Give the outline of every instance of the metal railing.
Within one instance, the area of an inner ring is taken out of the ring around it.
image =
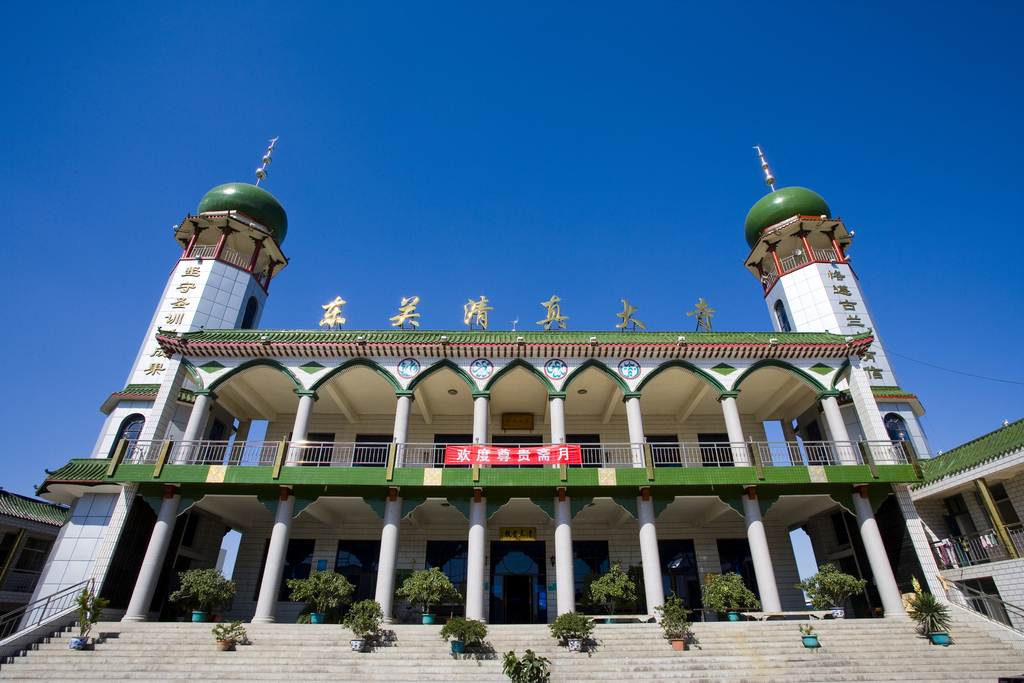
[[[219,260],[229,263],[243,270],[247,270],[250,262],[252,258],[252,254],[244,254],[235,250],[226,247],[222,252]]]
[[[984,593],[956,580],[946,579],[951,588],[947,593],[948,599],[953,603],[970,611],[1024,634],[1024,609],[1003,601],[1000,597]]]
[[[637,443],[602,443],[580,444],[582,463],[570,467],[616,468],[644,466],[644,447],[650,445],[654,466],[659,468],[752,466],[749,449],[755,449],[763,466],[778,466],[865,465],[861,449],[865,444],[876,464],[906,464],[906,456],[900,444],[887,441],[877,442],[751,442]],[[274,464],[281,441],[207,441],[173,442],[165,464],[270,466]],[[285,460],[286,465],[362,467],[382,467],[387,465],[389,443],[288,442]],[[444,467],[445,443],[410,443],[398,445],[395,466],[409,468],[427,468]],[[130,443],[124,459],[125,464],[156,464],[164,441],[140,441]],[[490,444],[496,449],[516,449],[519,444]],[[1014,531],[1024,546],[1024,527]],[[505,465],[495,463],[499,467],[532,467],[513,463]]]
[[[1024,557],[1024,523],[1015,523],[1004,526],[1016,550],[1019,557]]]
[[[992,529],[944,539],[932,543],[933,551],[937,562],[941,569],[947,569],[982,564],[1009,558],[998,536]]]
[[[792,271],[799,267],[811,262],[833,263],[840,260],[833,248],[812,249],[809,257],[801,248],[799,253],[794,253],[788,256],[778,258],[781,269],[781,274],[774,266],[770,266],[764,273],[764,280],[766,289],[771,289],[775,282],[780,276]]]
[[[49,619],[74,612],[77,607],[76,599],[83,589],[93,590],[94,580],[90,578],[23,606],[0,616],[0,662],[5,662],[9,657],[17,655],[24,648],[12,643],[23,632],[32,630]]]
[[[382,467],[387,466],[389,443],[348,443],[326,442],[293,442],[289,445],[285,465],[360,467]]]
[[[190,254],[190,258],[202,259],[203,258],[212,258],[216,251],[217,244],[211,244],[209,245],[194,245]]]
[[[16,592],[32,592],[36,585],[41,574],[41,571],[34,571],[12,568],[9,572],[0,590]]]

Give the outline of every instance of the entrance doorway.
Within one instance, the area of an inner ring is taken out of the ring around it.
[[[545,543],[541,541],[534,542],[496,541],[491,543],[491,594],[490,623],[522,624],[547,622],[547,602],[545,556]]]

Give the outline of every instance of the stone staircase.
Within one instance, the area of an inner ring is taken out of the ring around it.
[[[100,623],[95,631],[106,636],[93,650],[79,652],[68,650],[69,633],[61,634],[0,669],[0,680],[41,680],[55,683],[115,680],[170,681],[237,680],[256,681],[377,681],[391,683],[508,681],[501,673],[501,653],[514,648],[520,656],[528,647],[551,660],[552,681],[691,681],[743,681],[747,683],[941,681],[996,681],[997,677],[1024,674],[1024,654],[969,623],[956,623],[953,647],[936,647],[915,635],[911,621],[844,620],[814,622],[822,646],[817,652],[803,648],[797,622],[704,623],[693,626],[698,643],[685,652],[673,651],[655,624],[598,625],[587,652],[574,655],[553,641],[546,626],[490,625],[486,651],[454,656],[437,635],[439,626],[396,625],[390,628],[385,642],[364,653],[351,653],[348,630],[336,625],[246,625],[252,644],[238,647],[236,652],[216,652],[209,624],[171,623]]]

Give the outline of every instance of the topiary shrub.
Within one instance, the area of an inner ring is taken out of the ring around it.
[[[818,572],[797,584],[796,588],[804,591],[815,609],[820,610],[830,606],[834,608],[841,608],[849,597],[862,593],[867,581],[838,571],[831,563],[820,566]]]
[[[565,641],[570,639],[577,640],[583,640],[587,638],[592,634],[595,624],[594,620],[587,618],[584,614],[577,612],[572,612],[559,615],[549,626],[552,635],[556,640]]]
[[[666,639],[675,640],[687,639],[692,623],[688,620],[691,610],[687,609],[683,601],[677,596],[673,595],[667,599],[664,605],[655,607],[655,610],[661,613],[660,623]]]
[[[761,606],[755,594],[744,584],[741,576],[733,572],[715,576],[711,582],[701,586],[703,607],[721,612],[736,611],[743,609],[754,611],[760,610]]]
[[[374,600],[366,599],[351,606],[342,623],[358,637],[367,640],[375,638],[380,634],[383,622],[383,614],[380,604]]]
[[[590,601],[596,604],[606,604],[611,614],[636,607],[636,588],[633,582],[619,564],[614,564],[607,573],[591,582],[589,586]]]
[[[179,573],[181,587],[167,598],[172,602],[179,602],[187,609],[202,612],[211,612],[215,607],[228,606],[232,603],[237,588],[235,581],[226,579],[220,570],[211,568],[190,570]]]
[[[435,605],[446,603],[461,603],[463,598],[445,574],[437,566],[432,568],[415,572],[406,579],[396,593],[400,597],[407,599],[411,603],[420,607],[424,614],[431,614],[431,608]]]
[[[446,642],[450,639],[463,642],[469,645],[478,645],[486,636],[487,632],[487,628],[485,624],[476,620],[469,620],[460,616],[454,616],[440,629],[440,638]]]
[[[326,613],[336,608],[340,605],[350,603],[352,594],[355,588],[344,575],[326,571],[312,571],[307,579],[287,579],[287,585],[291,590],[290,599],[294,601],[303,601],[313,605],[315,613]]]

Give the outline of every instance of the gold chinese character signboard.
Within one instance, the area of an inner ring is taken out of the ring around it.
[[[500,527],[500,541],[536,541],[536,527]]]
[[[509,413],[504,413],[502,416],[502,430],[532,430],[534,425],[534,414]]]

